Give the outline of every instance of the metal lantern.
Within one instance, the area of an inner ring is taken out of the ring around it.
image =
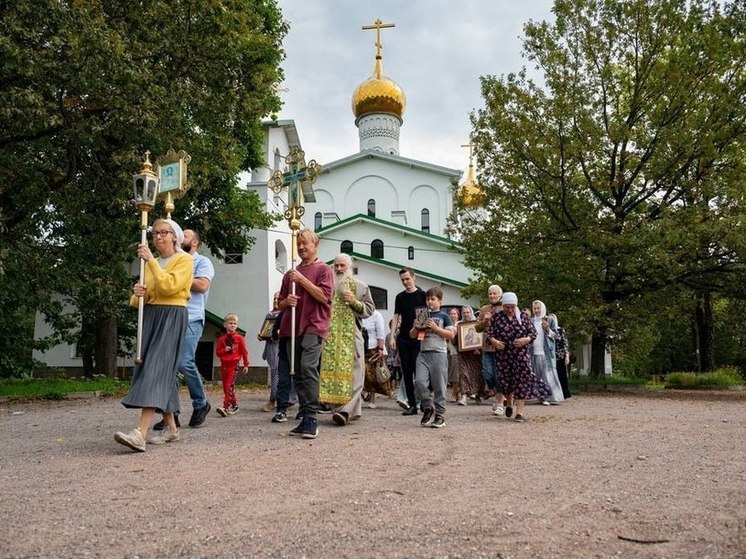
[[[152,170],[153,166],[149,159],[150,151],[145,151],[145,160],[138,174],[133,175],[133,183],[135,204],[141,212],[146,212],[152,209],[155,205],[159,191],[160,179]]]

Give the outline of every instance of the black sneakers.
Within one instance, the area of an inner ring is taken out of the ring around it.
[[[275,423],[283,423],[288,421],[287,415],[285,411],[279,411],[275,413],[276,414],[272,417],[271,421]]]
[[[211,405],[208,401],[202,408],[194,409],[189,424],[190,427],[197,427],[203,424],[207,416],[211,409]]]
[[[436,428],[440,428],[445,427],[446,423],[444,418],[440,415],[435,415],[435,417],[433,421],[432,422],[431,427]]]
[[[515,417],[514,421],[517,422],[523,423],[525,420],[523,416],[524,415],[518,414]]]
[[[407,416],[417,415],[418,411],[416,406],[411,406],[413,407],[409,407],[406,411],[402,412],[402,415]]]
[[[434,411],[433,408],[429,408],[424,411],[423,416],[421,420],[421,426],[426,427],[430,426],[433,422]]]
[[[305,439],[316,439],[318,432],[317,419],[309,417],[304,417],[302,421],[293,429],[288,434],[292,436],[300,436]]]

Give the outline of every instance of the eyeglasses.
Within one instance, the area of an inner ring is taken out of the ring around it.
[[[163,230],[155,231],[156,230],[152,231],[152,236],[155,237],[164,237],[168,235],[169,234],[173,234],[173,232],[169,230]]]

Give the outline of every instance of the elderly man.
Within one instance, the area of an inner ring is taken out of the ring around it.
[[[365,378],[365,351],[362,332],[362,319],[369,317],[376,310],[368,285],[353,277],[351,256],[340,253],[335,259],[333,266],[335,283],[329,334],[322,353],[320,379],[320,400],[328,404],[340,406],[333,414],[332,419],[337,425],[344,426],[347,422],[361,417],[362,403],[362,394]]]

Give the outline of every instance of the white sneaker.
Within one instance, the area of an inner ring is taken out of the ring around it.
[[[164,430],[159,435],[155,435],[147,439],[147,443],[156,445],[174,442],[177,442],[181,440],[180,431],[178,428],[176,431]]]
[[[458,400],[457,404],[461,406],[466,406],[467,404],[467,397],[466,395],[462,395],[460,399]]]
[[[142,434],[138,428],[135,428],[129,433],[118,432],[114,434],[115,441],[136,451],[143,452],[146,450],[146,443]]]
[[[376,409],[377,407],[376,403],[370,402],[366,404],[369,409]]]
[[[503,406],[499,405],[493,405],[493,415],[497,416],[501,416],[504,415],[504,410]]]

